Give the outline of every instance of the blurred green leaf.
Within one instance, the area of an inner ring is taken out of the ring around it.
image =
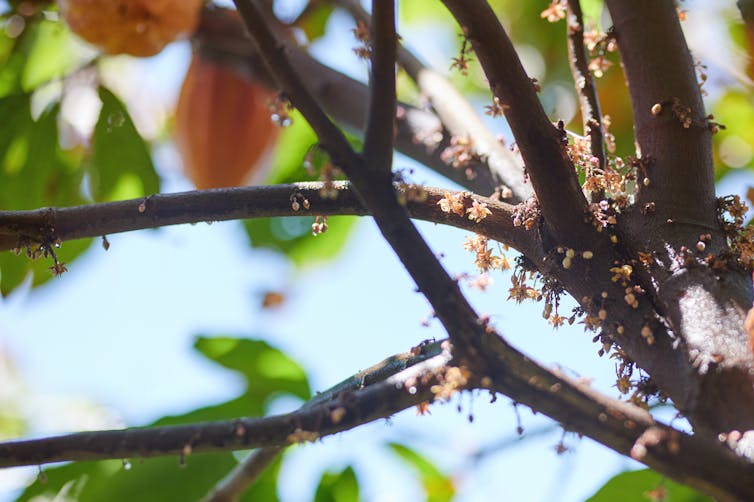
[[[38,86],[51,80],[65,75],[74,67],[78,59],[72,48],[72,36],[64,23],[45,19],[32,25],[29,29],[28,37],[25,41],[28,45],[25,64],[22,71],[20,80],[22,89],[26,91],[32,90]]]
[[[13,171],[9,165],[8,152],[11,146],[18,138],[26,135],[33,122],[30,107],[30,94],[21,93],[0,97],[0,159],[2,159],[2,169],[0,172],[0,176],[5,177],[9,171]],[[7,194],[3,193],[1,197],[7,197]]]
[[[451,500],[455,493],[455,487],[452,479],[441,472],[430,460],[404,445],[396,443],[389,443],[388,446],[396,455],[408,464],[416,471],[419,476],[420,482],[426,493],[428,502],[446,502]]]
[[[587,502],[633,502],[661,500],[665,502],[702,502],[713,501],[708,497],[703,495],[691,488],[672,481],[649,469],[640,470],[621,473],[612,478],[590,498]],[[652,498],[653,493],[661,496],[664,492],[664,498]]]
[[[749,94],[735,90],[731,90],[723,95],[714,105],[712,109],[716,122],[722,123],[726,128],[713,136],[713,141],[716,171],[716,178],[719,179],[729,172],[731,168],[753,167],[752,157],[754,153],[754,101]]]
[[[359,502],[359,484],[353,467],[349,466],[339,473],[335,472],[325,472],[322,477],[315,493],[314,502]]]
[[[313,41],[323,36],[325,32],[326,25],[331,15],[334,10],[334,6],[323,3],[310,3],[309,9],[301,19],[295,23],[295,26],[302,30],[306,34],[308,41]]]
[[[237,462],[231,453],[191,455],[185,459],[185,467],[181,466],[178,457],[166,457],[138,460],[112,460],[97,462],[81,462],[44,470],[44,483],[36,481],[21,494],[17,501],[32,501],[39,497],[50,500],[86,502],[119,501],[161,502],[171,500],[197,500],[211,489]]]
[[[0,171],[0,184],[4,188],[0,194],[0,207],[7,209],[33,209],[48,206],[73,205],[83,202],[80,191],[81,175],[77,162],[60,149],[58,142],[58,131],[57,122],[60,106],[56,103],[44,110],[36,121],[32,120],[28,94],[0,97],[0,157],[2,164]],[[49,269],[53,260],[41,258],[33,262],[24,256],[17,256],[4,251],[0,256],[0,290],[4,296],[20,285],[31,273],[33,287],[43,283],[52,277]],[[64,243],[63,247],[56,252],[60,261],[69,263],[89,246],[91,240],[78,240]]]
[[[270,346],[267,342],[242,338],[220,337],[199,337],[195,344],[196,349],[207,357],[228,369],[241,373],[246,379],[249,386],[248,392],[256,396],[267,398],[273,393],[281,392],[288,393],[305,400],[309,398],[311,394],[305,372],[301,366],[281,351]]]
[[[113,200],[115,195],[124,198],[133,198],[148,194],[159,192],[159,179],[153,165],[148,146],[138,133],[124,104],[110,91],[104,87],[99,87],[99,96],[102,102],[102,106],[92,139],[92,154],[90,166],[91,191],[96,201]]]
[[[351,234],[358,218],[342,216],[328,218],[328,230],[323,234],[315,237],[312,233],[311,225],[314,221],[314,214],[306,216],[282,218],[264,218],[244,221],[244,226],[253,246],[269,248],[284,254],[295,264],[299,266],[314,264],[334,257],[342,248]],[[308,173],[304,166],[305,157],[317,142],[316,136],[311,128],[299,113],[292,114],[293,124],[284,130],[276,150],[273,168],[267,181],[268,184],[279,184],[318,179],[317,175]],[[350,138],[353,143],[358,143],[356,139]],[[322,160],[322,155],[317,155],[318,160]]]
[[[177,500],[198,500],[205,494],[237,464],[240,455],[225,452],[219,453],[190,455],[185,458],[183,467],[176,456],[141,460],[137,459],[75,463],[45,470],[45,483],[35,482],[20,495],[19,501],[33,500],[37,496],[66,493],[68,498],[61,496],[60,500],[76,500],[80,502],[121,501],[159,502]],[[248,388],[240,397],[224,403],[191,411],[182,415],[163,417],[151,425],[174,425],[262,414],[264,405],[270,397],[284,393],[308,400],[310,392],[306,376],[300,366],[287,356],[263,341],[225,337],[199,337],[194,345],[199,352],[228,369],[240,372],[248,382]],[[260,501],[277,501],[277,476],[282,462],[279,457],[265,471],[258,481],[239,499],[245,502]]]

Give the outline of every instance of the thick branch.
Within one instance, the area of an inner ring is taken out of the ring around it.
[[[363,156],[368,170],[391,172],[393,149],[394,125],[396,113],[396,90],[395,67],[397,39],[395,28],[395,0],[373,0],[372,7],[374,13],[370,29],[371,49],[371,67],[369,104],[363,151]]]
[[[512,156],[498,162],[493,158],[488,159],[482,158],[475,159],[467,166],[475,176],[469,178],[464,169],[456,168],[442,158],[442,153],[450,144],[451,135],[466,135],[452,130],[448,131],[441,120],[434,113],[416,108],[404,103],[399,103],[396,124],[395,148],[399,151],[476,193],[489,196],[501,183],[506,183],[513,191],[513,196],[507,199],[511,204],[527,199],[531,189],[521,183],[521,175]],[[328,114],[355,133],[362,132],[366,120],[366,104],[368,100],[368,87],[318,62],[302,50],[289,46],[290,60],[300,74],[307,76],[305,84]],[[204,10],[200,26],[195,35],[195,40],[202,54],[230,65],[240,71],[262,80],[273,86],[277,86],[261,59],[261,55],[250,42],[239,19],[223,9],[212,8]]]
[[[565,151],[563,143],[565,132],[554,127],[545,113],[537,97],[534,85],[526,74],[511,42],[494,12],[485,0],[442,0],[462,28],[464,34],[471,43],[488,80],[494,96],[498,98],[515,138],[539,201],[545,221],[558,243],[572,246],[593,240],[593,228],[585,222],[587,206],[573,166]]]
[[[623,242],[635,257],[639,252],[652,253],[645,270],[639,269],[644,287],[650,293],[658,311],[669,327],[682,342],[690,373],[680,394],[672,398],[699,432],[715,434],[733,429],[754,429],[754,361],[744,326],[744,318],[754,299],[750,275],[734,267],[713,270],[706,258],[714,259],[729,252],[726,237],[717,221],[710,134],[692,60],[681,29],[674,3],[670,0],[643,0],[630,3],[608,0],[607,5],[614,21],[614,32],[622,57],[632,101],[637,142],[643,159],[640,173],[647,176],[649,185],[640,184],[636,207],[618,220]]]
[[[514,401],[528,405],[560,422],[568,430],[579,432],[680,482],[694,487],[720,500],[751,500],[754,495],[754,484],[742,480],[754,479],[754,464],[738,456],[709,437],[692,436],[655,421],[647,411],[627,403],[607,398],[589,387],[587,383],[581,382],[554,371],[548,376],[527,371],[525,362],[507,364],[510,358],[491,343],[488,357],[499,360],[500,364],[490,366],[494,368],[508,367],[491,375],[492,389],[510,396]]]
[[[610,0],[606,2],[614,24],[614,32],[621,56],[632,101],[636,139],[641,157],[645,159],[649,186],[639,185],[638,204],[653,202],[657,213],[665,220],[669,218],[682,222],[705,226],[714,226],[715,196],[711,133],[707,126],[706,115],[695,73],[694,64],[681,29],[674,0],[639,0],[632,2]]]
[[[568,0],[567,37],[569,52],[569,60],[579,101],[584,127],[584,134],[590,137],[592,155],[598,160],[596,166],[589,165],[591,171],[597,169],[604,172],[606,168],[606,155],[602,121],[598,96],[593,77],[589,69],[588,56],[584,41],[584,30],[583,17],[579,0]],[[604,189],[590,194],[592,203],[604,199]],[[590,171],[588,175],[593,175]]]
[[[319,182],[304,182],[296,184],[219,189],[153,195],[145,198],[64,208],[48,208],[20,211],[0,211],[0,251],[40,243],[71,240],[179,224],[267,217],[318,215],[365,215],[369,214],[356,197],[349,182],[334,182],[338,195],[335,199],[322,198],[320,194],[324,184]],[[467,218],[442,212],[437,203],[449,192],[452,196],[460,194],[433,188],[422,188],[423,195],[410,197],[406,186],[396,185],[404,194],[407,209],[412,217],[474,231],[509,245],[523,252],[535,253],[537,235],[513,224],[512,206],[501,202],[469,195],[465,199],[467,206],[474,200],[487,203],[492,213],[483,220],[475,223]],[[309,201],[309,210],[303,209],[303,200]],[[298,202],[299,210],[293,210],[293,201]]]

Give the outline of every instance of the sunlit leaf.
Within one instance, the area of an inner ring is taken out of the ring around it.
[[[32,26],[28,41],[29,45],[26,61],[21,74],[21,86],[26,91],[32,90],[38,86],[51,80],[65,75],[72,69],[78,59],[72,49],[72,37],[70,32],[62,22],[44,20]]]
[[[334,6],[323,3],[314,3],[312,2],[309,9],[305,13],[294,25],[306,34],[308,40],[313,41],[323,36],[325,32],[325,28],[330,16],[334,10]]]
[[[400,458],[412,467],[418,475],[421,484],[426,493],[428,502],[445,502],[450,501],[455,493],[455,487],[452,479],[441,472],[430,460],[404,445],[396,443],[389,443],[388,447]]]
[[[588,502],[644,501],[651,502],[701,502],[712,501],[712,499],[699,493],[691,488],[677,483],[649,469],[621,473],[612,478],[590,498]]]
[[[341,472],[328,472],[324,473],[317,488],[313,502],[359,502],[359,484],[354,470],[350,465]]]
[[[241,373],[246,379],[248,383],[247,394],[259,400],[260,405],[273,395],[280,393],[287,393],[302,399],[309,399],[310,391],[304,370],[294,361],[284,353],[272,347],[264,341],[229,337],[219,337],[213,338],[199,337],[195,344],[196,348],[207,357],[227,368]]]
[[[108,89],[99,87],[99,96],[102,102],[102,106],[92,139],[92,153],[90,169],[91,191],[96,201],[112,200],[116,192],[119,197],[131,198],[159,192],[159,180],[153,165],[148,146],[137,131],[125,105]]]

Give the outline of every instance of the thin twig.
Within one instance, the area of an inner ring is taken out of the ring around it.
[[[310,399],[301,409],[305,409],[325,402],[334,398],[339,394],[358,390],[384,380],[409,367],[438,355],[442,352],[442,340],[416,346],[409,352],[394,355],[358,373]],[[258,478],[262,473],[277,457],[279,453],[283,451],[284,447],[266,447],[254,451],[242,461],[218,483],[213,488],[204,498],[202,502],[229,502],[237,500]]]
[[[584,27],[583,16],[579,0],[568,0],[567,33],[570,66],[579,100],[583,123],[584,134],[590,137],[592,156],[597,159],[597,165],[589,164],[587,176],[593,176],[595,170],[599,173],[604,173],[606,168],[606,155],[603,126],[598,96],[594,80],[589,67],[588,56],[584,41]],[[598,202],[604,198],[604,188],[589,193],[591,202]]]
[[[395,0],[372,0],[373,16],[370,29],[371,55],[370,94],[363,150],[366,168],[375,171],[391,172],[393,150],[394,125],[396,113],[396,88],[395,67],[397,36],[395,29]]]
[[[233,470],[214,486],[211,490],[202,500],[202,502],[234,502],[238,500],[243,493],[247,490],[249,486],[253,485],[266,469],[278,456],[284,449],[284,447],[267,447],[255,450],[235,466]]]

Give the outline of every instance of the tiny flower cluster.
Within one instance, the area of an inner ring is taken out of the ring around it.
[[[552,23],[558,22],[566,17],[567,8],[567,4],[566,0],[552,0],[546,9],[541,12],[540,17]]]
[[[315,237],[326,232],[328,229],[327,220],[327,216],[316,216],[314,221],[312,225],[312,233]]]
[[[450,145],[443,150],[440,155],[441,160],[456,169],[467,169],[466,174],[469,179],[473,178],[474,173],[471,166],[481,160],[474,148],[473,142],[470,137],[466,136],[459,137],[453,136],[450,141]]]
[[[436,399],[443,401],[447,401],[457,392],[464,389],[471,377],[471,372],[466,368],[462,366],[460,367],[451,367],[437,377],[439,382],[431,387],[430,390],[434,395]]]
[[[437,203],[442,211],[446,213],[453,213],[462,217],[467,216],[470,221],[479,222],[492,214],[487,203],[479,201],[470,197],[468,193],[464,192],[457,192],[453,193],[446,191],[443,197]],[[468,200],[472,201],[469,207],[466,206]]]
[[[371,55],[370,34],[367,24],[358,19],[356,28],[352,29],[354,36],[360,44],[352,50],[361,59],[369,59]]]
[[[470,56],[472,49],[466,34],[462,35],[462,44],[460,50],[459,56],[451,58],[452,63],[451,64],[450,69],[458,69],[461,74],[465,76],[468,76],[469,63],[473,61]]]
[[[281,127],[289,127],[292,123],[292,119],[289,113],[293,110],[293,106],[285,94],[279,93],[269,104],[270,117],[273,123]]]
[[[492,250],[489,246],[489,238],[476,233],[473,237],[467,237],[463,245],[464,249],[475,254],[475,264],[480,272],[485,273],[495,269],[503,270],[507,270],[511,268],[510,262],[504,254],[498,255],[494,255]]]
[[[534,195],[524,202],[514,207],[513,214],[514,218],[513,222],[516,227],[522,226],[526,229],[529,230],[538,225],[541,219],[541,213],[538,202],[538,201]]]

